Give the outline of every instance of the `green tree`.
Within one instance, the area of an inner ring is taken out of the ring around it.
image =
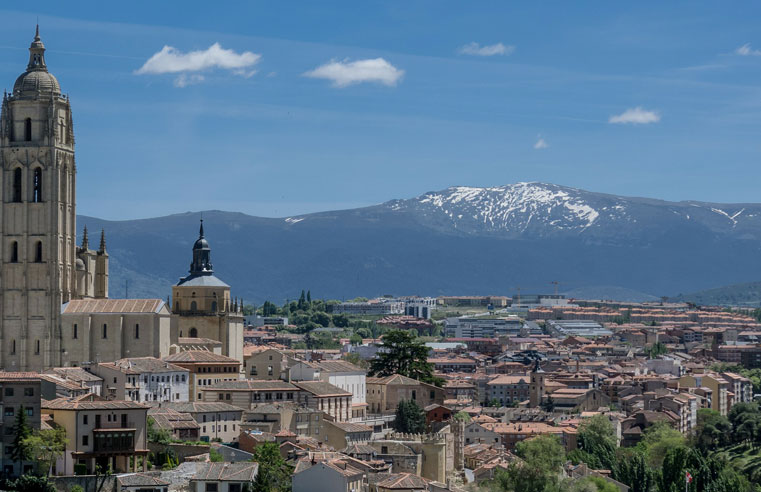
[[[218,450],[212,446],[212,447],[209,448],[209,460],[212,462],[223,462],[224,458]]]
[[[630,492],[649,492],[655,487],[657,475],[647,462],[644,452],[638,449],[627,449],[625,450],[619,450],[618,459],[617,475],[614,478],[630,487]]]
[[[332,315],[332,320],[333,324],[337,327],[344,328],[349,326],[349,319],[347,315],[342,313],[338,313],[340,314],[336,314]]]
[[[14,437],[12,446],[11,447],[11,459],[20,465],[24,461],[28,461],[32,459],[31,452],[24,442],[26,439],[32,435],[32,430],[28,423],[25,407],[20,406],[16,415],[14,424],[12,428],[12,433]]]
[[[543,410],[547,412],[553,412],[555,407],[555,403],[554,400],[551,395],[548,395],[541,403],[540,405]]]
[[[441,385],[442,381],[433,375],[433,364],[427,362],[428,350],[424,343],[408,332],[401,330],[393,330],[386,333],[383,337],[382,349],[371,363],[370,370],[370,375],[380,377],[398,374],[425,382]]]
[[[305,292],[302,288],[301,294],[298,301],[297,308],[300,310],[306,310],[307,308],[306,297]]]
[[[355,333],[351,335],[349,340],[352,345],[360,345],[362,342],[362,337]]]
[[[558,439],[551,435],[542,435],[535,438],[519,442],[516,446],[516,453],[523,459],[523,463],[511,463],[506,471],[497,471],[494,479],[490,485],[492,490],[500,492],[559,492],[563,491],[560,475],[565,458],[565,452]]]
[[[617,486],[601,477],[597,476],[589,476],[575,482],[570,492],[620,492]]]
[[[31,458],[35,460],[44,471],[45,476],[49,476],[51,470],[57,459],[61,457],[65,451],[67,442],[65,429],[62,427],[54,427],[56,428],[35,431],[33,434],[22,441],[23,445],[29,451]]]
[[[686,442],[684,436],[673,428],[666,422],[661,421],[654,424],[646,429],[640,442],[637,446],[643,451],[650,465],[656,469],[660,469],[664,459],[668,450],[678,448],[686,448]]]
[[[467,423],[471,422],[471,418],[469,414],[463,411],[459,411],[453,416],[454,420],[461,421]]]
[[[34,475],[22,475],[17,479],[9,482],[9,489],[18,492],[56,492],[56,488],[48,481],[47,477],[43,477]]]
[[[291,483],[292,467],[285,462],[280,453],[279,446],[273,442],[269,442],[256,447],[251,460],[259,464],[257,478],[252,488],[254,492],[285,492],[291,490]]]
[[[596,415],[589,419],[583,421],[578,430],[578,446],[580,451],[586,453],[586,459],[583,461],[595,469],[605,469],[610,470],[615,477],[617,462],[616,456],[617,440],[615,431],[609,419],[604,415]]]
[[[698,409],[696,430],[692,442],[693,446],[704,452],[711,451],[728,444],[732,433],[732,426],[729,420],[718,412],[714,410],[706,408]]]
[[[396,432],[411,433],[421,433],[425,432],[426,426],[425,417],[422,409],[418,406],[416,402],[412,400],[403,400],[398,403],[396,411],[395,418],[393,425]]]
[[[166,429],[161,429],[157,427],[154,419],[150,415],[147,419],[147,437],[149,441],[165,445],[166,446],[170,444],[172,439],[171,433]]]
[[[324,312],[313,312],[310,317],[310,321],[311,321],[324,327],[329,327],[331,320],[331,316]]]
[[[307,304],[308,302],[309,307],[313,306],[312,305],[311,291],[309,289],[307,292],[306,299]]]

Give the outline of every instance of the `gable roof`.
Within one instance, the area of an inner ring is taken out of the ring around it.
[[[254,480],[258,471],[258,463],[248,462],[231,463],[217,462],[200,464],[195,474],[192,479],[194,481],[225,481],[250,482]]]
[[[72,300],[62,305],[61,314],[96,313],[159,313],[166,303],[159,299],[79,299]]]

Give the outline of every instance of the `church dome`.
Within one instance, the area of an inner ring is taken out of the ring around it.
[[[35,37],[29,48],[29,60],[26,71],[18,77],[14,85],[13,94],[15,96],[56,95],[60,95],[61,91],[60,86],[56,78],[48,72],[45,59],[45,48],[40,38],[39,31],[39,26],[37,26]]]
[[[195,243],[194,244],[193,248],[194,250],[203,249],[210,249],[210,247],[208,241],[203,237],[199,237]]]
[[[14,95],[20,96],[34,94],[47,94],[60,95],[61,92],[59,83],[53,75],[46,71],[35,70],[25,72],[18,77],[14,85],[13,91]]]

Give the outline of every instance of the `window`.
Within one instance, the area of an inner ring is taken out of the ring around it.
[[[89,442],[89,436],[87,435],[83,435],[82,438],[82,445],[84,446],[88,446]]]
[[[272,376],[273,374],[273,366],[268,366],[268,376]]]
[[[224,400],[224,395],[223,393],[219,393],[218,398],[219,401]]]
[[[209,482],[211,483],[206,483],[205,490],[205,492],[218,492],[218,485],[217,483],[213,483]]]
[[[34,261],[37,263],[42,263],[43,259],[42,258],[43,249],[42,248],[42,243],[41,241],[37,241],[35,245],[35,257]]]
[[[25,389],[24,387],[24,396],[27,397],[33,397],[34,395],[34,388],[30,387],[26,387]]]
[[[232,394],[228,393],[226,395],[226,400],[230,400],[231,399],[231,395]]]
[[[191,311],[196,311],[197,309],[197,305],[196,301],[192,301],[191,304]],[[192,338],[192,335],[191,336]]]
[[[6,387],[4,391],[4,395],[7,397],[11,397],[14,396],[14,388],[10,387]]]
[[[35,345],[35,354],[38,355],[40,354],[40,340],[36,340]]]
[[[13,417],[15,413],[15,411],[13,407],[6,407],[4,413],[5,416],[8,417]]]
[[[20,203],[22,202],[22,172],[21,168],[15,168],[13,176],[13,202]]]
[[[107,324],[104,323],[102,329],[102,338],[105,339],[107,338]]]
[[[430,393],[430,399],[435,399],[435,390],[431,390]]]
[[[11,345],[11,354],[14,354],[15,356],[16,350],[16,343],[15,339],[13,339]],[[6,391],[10,390],[11,392],[11,397],[12,395],[12,388],[6,388]],[[6,395],[7,397],[7,394]]]
[[[79,325],[75,324],[73,326],[73,339],[77,339],[78,337],[78,326]]]
[[[217,310],[217,302],[215,301],[214,300],[211,304],[211,308],[212,312],[216,312]]]
[[[193,327],[193,328],[190,329],[189,333],[189,337],[192,338],[197,338],[198,336],[197,329]],[[192,310],[195,310],[195,302],[193,302],[193,305]]]
[[[88,415],[84,414],[86,415],[83,415],[83,425],[87,425],[88,423]]]
[[[32,122],[31,118],[27,118],[25,121],[25,141],[29,142],[30,141],[32,140]]]
[[[136,324],[135,327],[135,339],[139,339],[140,338],[139,334],[139,330],[140,328],[139,324]]]
[[[186,382],[186,376],[184,375],[181,376],[181,381],[184,382]]]
[[[17,263],[18,261],[19,256],[18,251],[18,243],[17,241],[13,241],[11,245],[11,255],[10,262],[13,263]]]
[[[26,408],[26,412],[27,416],[31,416],[30,417],[34,415],[34,409],[32,408]]]
[[[42,169],[38,167],[39,168],[35,168],[33,175],[33,192],[32,201],[36,203],[42,202]]]

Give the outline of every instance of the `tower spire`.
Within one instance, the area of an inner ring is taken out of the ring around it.
[[[84,227],[82,243],[82,249],[86,251],[89,247],[89,245],[88,230],[86,224]]]
[[[98,252],[101,255],[106,253],[106,247],[105,232],[103,228],[101,232],[100,246]]]
[[[200,221],[200,225],[199,238],[204,238],[203,220],[201,217]]]
[[[29,61],[27,68],[27,71],[47,71],[44,54],[45,52],[45,47],[40,37],[39,30],[39,24],[37,24],[34,39],[30,46],[29,50],[30,54]]]

